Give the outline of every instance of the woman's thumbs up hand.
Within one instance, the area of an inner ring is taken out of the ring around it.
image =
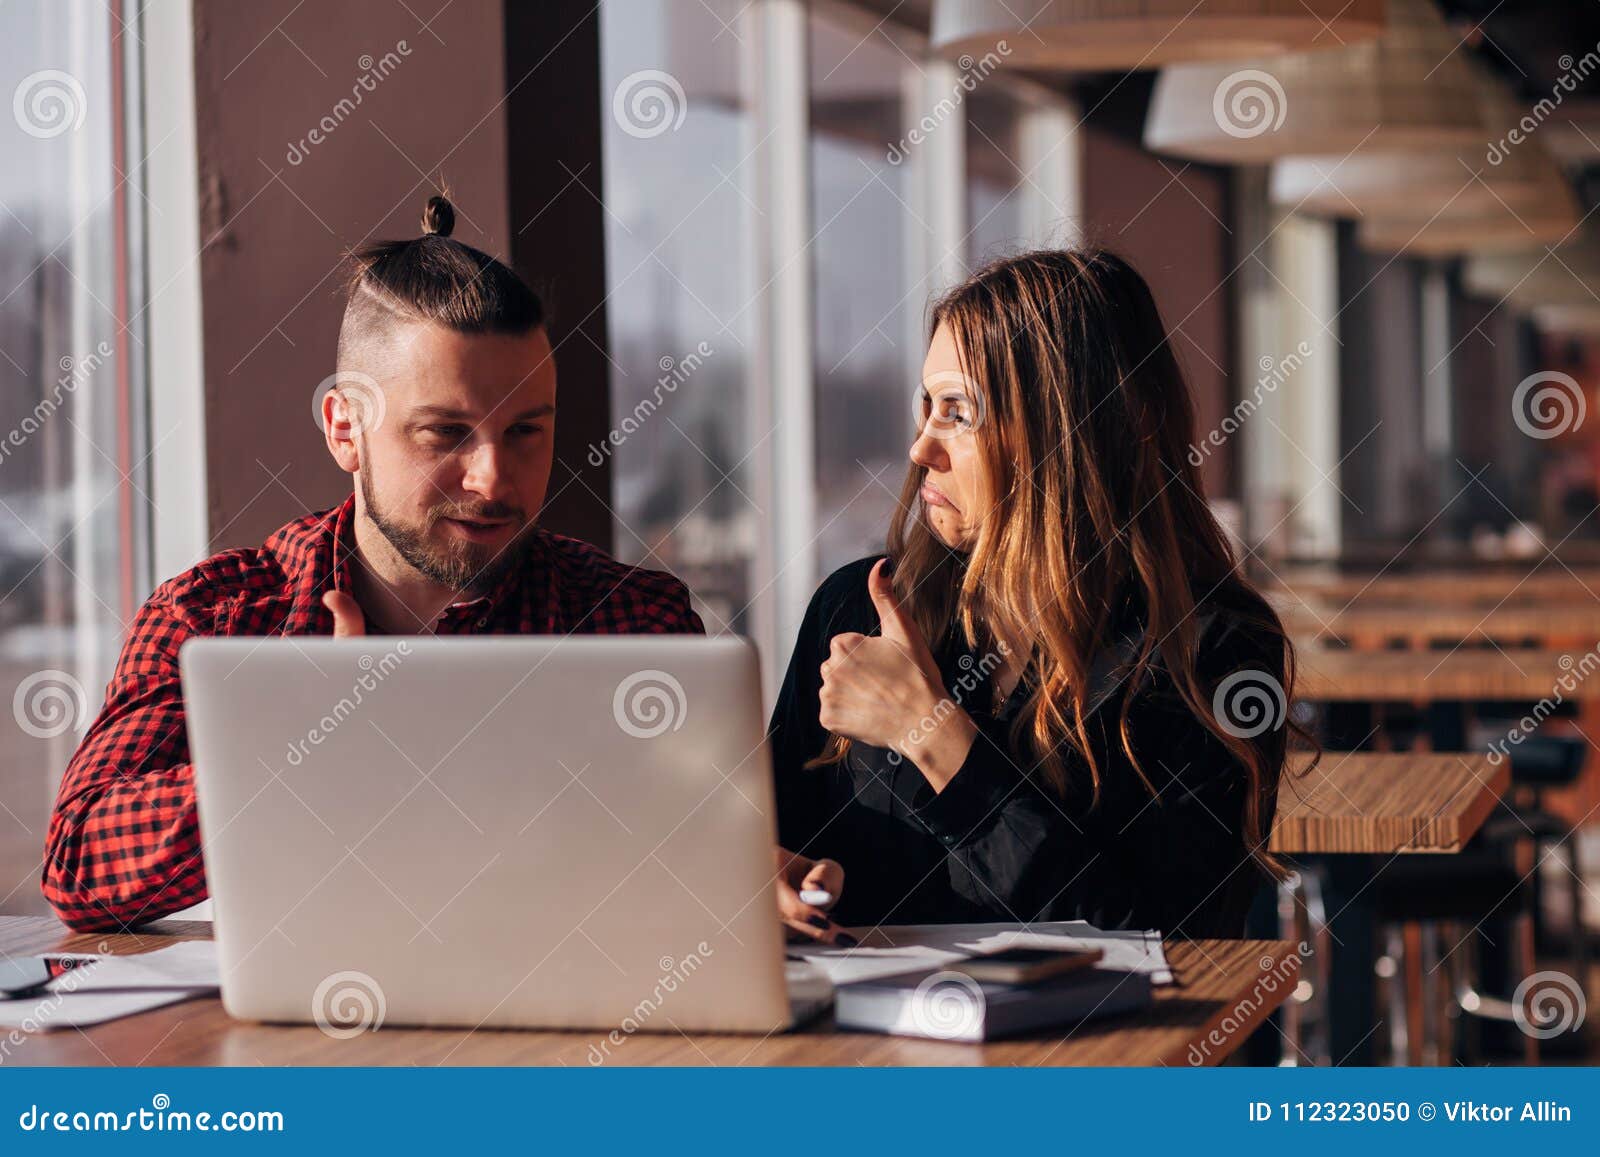
[[[872,636],[850,631],[832,637],[829,658],[822,663],[819,722],[828,731],[875,747],[891,749],[912,760],[938,791],[954,776],[976,736],[976,728],[965,711],[949,698],[928,643],[896,595],[882,559],[878,561],[868,576],[868,591],[880,618],[881,634]]]

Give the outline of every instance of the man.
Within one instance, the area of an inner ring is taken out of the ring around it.
[[[449,237],[454,210],[436,196],[425,211],[422,238],[374,245],[358,253],[339,339],[337,384],[321,401],[328,451],[354,479],[353,495],[337,508],[296,518],[255,548],[224,551],[157,588],[133,622],[102,710],[67,767],[48,834],[42,890],[60,917],[77,930],[112,930],[154,919],[207,898],[177,661],[184,640],[204,635],[704,633],[684,586],[667,574],[622,566],[593,546],[536,528],[552,465],[557,373],[539,299],[508,267]]]

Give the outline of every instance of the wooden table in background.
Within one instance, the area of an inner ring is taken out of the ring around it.
[[[1580,601],[1507,601],[1498,605],[1463,602],[1420,603],[1363,599],[1344,604],[1329,600],[1290,600],[1279,602],[1279,612],[1291,634],[1311,639],[1340,638],[1364,649],[1379,646],[1391,639],[1406,639],[1417,645],[1436,640],[1455,642],[1478,639],[1537,640],[1542,645],[1558,647],[1591,647],[1600,640],[1600,600],[1587,597]]]
[[[1502,760],[1497,767],[1486,754],[1356,753],[1326,752],[1308,775],[1304,770],[1311,756],[1299,753],[1292,756],[1290,773],[1282,780],[1269,850],[1279,854],[1340,853],[1457,853],[1485,821],[1510,785],[1510,762]]]
[[[1430,571],[1415,573],[1387,572],[1378,575],[1283,571],[1263,585],[1264,591],[1348,602],[1352,600],[1409,601],[1431,605],[1467,602],[1486,602],[1492,605],[1501,600],[1524,600],[1553,599],[1574,602],[1600,602],[1600,571],[1554,568],[1522,573],[1490,570]]]
[[[1203,940],[1168,943],[1166,954],[1180,983],[1158,988],[1153,1006],[1140,1012],[1087,1022],[1059,1033],[979,1045],[834,1031],[829,1016],[798,1032],[769,1035],[637,1033],[610,1047],[605,1063],[627,1065],[905,1065],[928,1066],[1020,1065],[1179,1066],[1217,1063],[1240,1045],[1294,989],[1301,961],[1288,941]],[[315,1026],[269,1025],[231,1020],[216,997],[191,1000],[80,1031],[56,1030],[35,1035],[10,1051],[12,1062],[29,1065],[592,1065],[591,1048],[606,1045],[606,1032],[386,1028],[345,1040],[331,1039]],[[135,935],[74,935],[51,917],[0,917],[0,956],[59,951],[134,953],[156,949],[177,939],[210,938],[210,924],[166,921]],[[1238,1026],[1225,1034],[1220,1028],[1225,1018]],[[1223,1044],[1208,1043],[1214,1030]]]
[[[1331,649],[1297,639],[1297,697],[1307,700],[1333,702],[1422,702],[1492,700],[1536,701],[1552,695],[1564,677],[1576,685],[1562,692],[1568,701],[1600,700],[1600,673],[1591,659],[1588,672],[1583,669],[1584,652],[1547,649],[1460,648],[1453,650],[1403,650],[1371,651]]]

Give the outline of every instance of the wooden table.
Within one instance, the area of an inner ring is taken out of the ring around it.
[[[1138,1013],[1084,1023],[1065,1032],[981,1045],[833,1031],[830,1017],[802,1031],[768,1036],[637,1033],[610,1047],[609,1063],[629,1065],[1165,1065],[1214,1064],[1236,1049],[1294,989],[1301,961],[1288,941],[1202,940],[1168,943],[1166,953],[1180,984],[1158,988],[1153,1006]],[[606,1033],[385,1028],[347,1040],[331,1039],[315,1026],[283,1026],[234,1021],[214,997],[181,1003],[80,1031],[60,1029],[31,1037],[9,1052],[14,1063],[31,1065],[592,1065],[590,1048],[605,1043]],[[49,917],[0,917],[0,954],[18,955],[54,951],[129,953],[153,950],[178,939],[209,938],[210,924],[163,921],[136,935],[75,935]]]
[[[1426,603],[1361,599],[1347,603],[1313,599],[1280,602],[1279,611],[1290,634],[1313,639],[1339,638],[1359,647],[1380,646],[1394,638],[1421,645],[1437,639],[1453,642],[1472,639],[1535,640],[1557,646],[1576,645],[1591,646],[1600,639],[1600,599],[1586,597],[1577,601],[1507,601],[1498,605],[1457,602]]]
[[[1454,650],[1408,650],[1368,651],[1331,649],[1297,639],[1297,697],[1307,700],[1333,702],[1414,702],[1496,700],[1538,700],[1552,696],[1559,686],[1566,700],[1591,701],[1600,699],[1600,671],[1594,658],[1585,663],[1585,652],[1538,649],[1459,648]]]
[[[1352,753],[1326,752],[1308,774],[1309,753],[1292,755],[1290,772],[1282,781],[1269,850],[1285,854],[1326,853],[1451,853],[1460,851],[1493,810],[1510,785],[1510,763],[1502,759],[1497,767],[1486,754]]]
[[[1553,566],[1547,569],[1521,573],[1491,570],[1432,571],[1409,573],[1389,571],[1379,574],[1356,574],[1322,571],[1282,571],[1262,588],[1266,593],[1334,600],[1342,603],[1357,600],[1397,601],[1407,600],[1432,606],[1447,603],[1548,599],[1576,602],[1600,600],[1600,573],[1589,569],[1569,569]]]

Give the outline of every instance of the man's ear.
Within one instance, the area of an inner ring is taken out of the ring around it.
[[[326,391],[321,401],[321,415],[327,447],[339,467],[347,473],[355,474],[361,466],[360,446],[356,438],[357,410],[337,387]]]

